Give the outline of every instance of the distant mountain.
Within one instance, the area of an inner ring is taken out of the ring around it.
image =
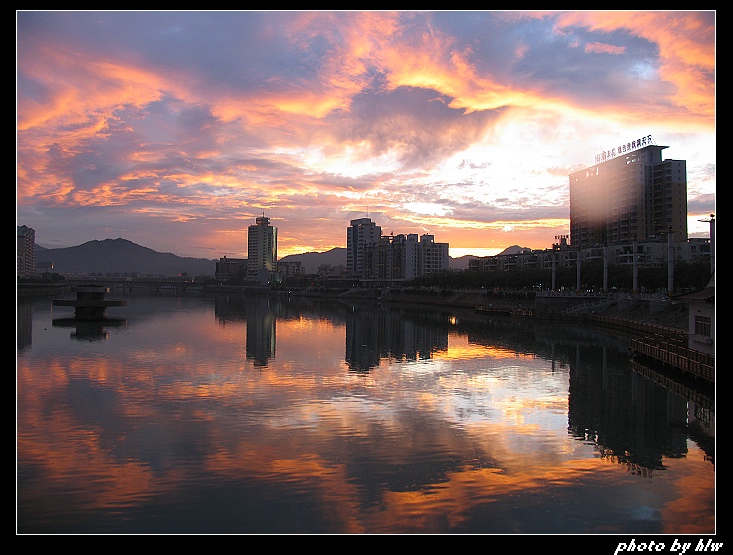
[[[530,251],[531,249],[525,247],[521,247],[517,245],[513,245],[513,246],[508,247],[503,251],[498,254],[503,255],[510,255],[519,254],[526,251]]]
[[[91,274],[95,273],[110,274],[129,274],[175,276],[185,274],[192,276],[214,276],[216,268],[216,260],[178,256],[171,253],[161,253],[134,243],[125,239],[116,239],[94,240],[75,247],[49,249],[35,244],[35,257],[38,268],[54,266],[51,271],[64,274]],[[346,266],[346,249],[337,247],[324,252],[310,252],[282,257],[280,261],[288,262],[300,261],[305,269],[306,274],[316,274],[320,265]],[[467,270],[470,260],[478,257],[469,255],[449,259],[449,268],[455,270]],[[516,254],[522,252],[527,248],[514,245],[504,250],[501,254]]]
[[[451,270],[467,270],[469,266],[469,261],[480,257],[476,255],[465,255],[458,258],[451,257],[449,262]],[[517,245],[513,245],[503,250],[499,255],[511,255],[521,253],[532,249],[521,247]]]
[[[215,276],[216,260],[177,256],[170,253],[161,253],[124,239],[116,239],[95,240],[73,247],[49,249],[36,245],[35,254],[36,263],[39,268],[48,267],[53,264],[52,272],[64,274],[91,274],[95,273],[110,274],[129,274],[175,276],[185,273],[191,276]]]
[[[320,265],[341,266],[346,267],[347,261],[346,252],[347,248],[338,248],[338,247],[321,253],[317,252],[309,252],[300,254],[284,256],[278,261],[287,262],[299,261],[305,270],[305,274],[316,274]]]
[[[477,256],[469,255],[465,255],[457,258],[449,257],[449,268],[452,270],[464,270],[468,269],[469,265],[469,260],[477,258]]]
[[[314,252],[285,256],[280,259],[282,261],[300,261],[305,270],[306,274],[316,274],[320,265],[342,266],[346,267],[347,262],[346,257],[346,248],[334,248],[330,250],[322,253]],[[469,260],[477,256],[466,255],[458,258],[450,257],[449,264],[450,269],[459,270],[466,270],[469,264]]]

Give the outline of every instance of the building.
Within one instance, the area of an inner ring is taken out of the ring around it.
[[[215,278],[219,280],[246,279],[248,264],[247,259],[239,258],[229,258],[225,256],[216,261],[215,274]]]
[[[369,268],[371,265],[366,264],[366,257],[365,248],[372,250],[379,242],[381,235],[381,227],[372,222],[370,218],[360,218],[351,220],[350,225],[347,229],[347,271],[350,276],[361,277],[371,277]]]
[[[22,226],[17,226],[17,277],[25,277],[34,275],[36,271],[34,250],[35,252],[35,230],[24,225]]]
[[[670,244],[666,237],[658,237],[650,240],[616,244],[608,246],[598,245],[579,249],[571,247],[566,241],[566,236],[561,236],[561,242],[548,249],[530,249],[524,248],[516,252],[473,258],[469,260],[468,270],[481,272],[488,271],[502,271],[532,269],[547,269],[576,266],[579,259],[581,263],[597,261],[620,265],[633,266],[634,262],[642,268],[664,267],[670,263]],[[701,238],[693,238],[681,243],[672,243],[672,261],[691,262],[711,259],[713,249],[709,239]]]
[[[302,276],[306,275],[305,267],[302,265],[301,261],[279,261],[277,264],[277,269],[279,274],[285,278],[295,277]]]
[[[449,270],[449,243],[436,243],[433,235],[425,234],[420,237],[419,250],[419,276],[423,276]]]
[[[645,242],[672,232],[675,243],[686,242],[688,238],[687,223],[687,191],[686,160],[662,160],[662,150],[669,147],[654,145],[650,135],[616,147],[597,156],[595,165],[569,175],[570,211],[570,242],[573,247],[581,249],[598,245],[629,244],[636,240]]]
[[[416,233],[407,235],[401,234],[396,235],[381,236],[378,242],[366,247],[366,264],[367,272],[365,277],[380,281],[403,281],[417,277],[419,270],[419,264],[418,237]]]
[[[371,242],[364,245],[361,279],[376,282],[392,282],[405,281],[430,274],[444,271],[449,269],[449,243],[436,243],[433,235],[425,234],[418,239],[418,234],[391,234],[387,236],[381,236],[377,242]]]
[[[340,265],[322,264],[318,266],[317,274],[319,277],[330,278],[342,279],[347,277],[348,273],[346,266]]]
[[[714,356],[715,352],[715,275],[713,274],[706,287],[701,290],[672,297],[674,301],[688,303],[689,324],[688,343],[689,348]]]
[[[270,225],[270,219],[264,216],[256,217],[256,225],[249,225],[248,232],[247,280],[257,282],[263,285],[278,281],[277,266],[277,228]]]

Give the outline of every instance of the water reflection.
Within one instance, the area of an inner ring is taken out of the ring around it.
[[[255,367],[267,367],[269,359],[275,357],[276,339],[276,306],[279,306],[279,299],[275,297],[263,296],[247,297],[241,296],[216,296],[215,301],[215,313],[222,326],[233,323],[246,322],[246,358],[252,360]]]
[[[127,320],[123,318],[107,318],[97,320],[79,320],[75,318],[57,318],[52,321],[53,326],[69,328],[73,328],[70,334],[71,338],[78,340],[91,341],[108,339],[109,334],[106,328],[123,326],[127,324]]]
[[[71,342],[54,327],[47,302],[18,308],[17,431],[18,531],[23,532],[229,533],[711,533],[715,531],[713,443],[695,440],[702,434],[688,419],[691,400],[630,368],[625,340],[588,330],[490,318],[469,312],[269,298],[219,297],[213,299],[153,298],[131,299],[125,310],[126,326],[109,329],[108,341]]]
[[[435,321],[426,318],[424,313],[419,321],[415,316],[406,311],[368,305],[351,304],[346,313],[346,350],[345,359],[350,370],[358,372],[366,372],[379,366],[381,360],[386,359],[398,362],[408,361],[431,360],[435,352],[448,350],[448,334],[450,327],[450,314],[444,314]]]

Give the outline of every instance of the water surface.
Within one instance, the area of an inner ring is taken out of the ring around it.
[[[130,296],[126,307],[108,309],[109,322],[76,326],[72,309],[51,306],[51,300],[19,301],[17,365],[17,532],[38,533],[565,534],[715,534],[714,404],[698,397],[695,403],[629,368],[626,339],[583,328],[489,318],[469,311],[364,305],[263,297],[168,297]]]

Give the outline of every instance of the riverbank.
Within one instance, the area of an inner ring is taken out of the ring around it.
[[[667,302],[660,306],[641,298],[637,300],[631,299],[616,300],[604,305],[582,311],[566,312],[559,310],[554,313],[553,317],[571,320],[582,320],[585,315],[593,315],[666,327],[687,331],[689,314],[687,303],[677,303]],[[489,306],[493,308],[520,311],[526,314],[533,313],[535,306],[534,299],[529,296],[515,295],[511,297],[487,297],[484,293],[444,292],[436,292],[432,294],[421,294],[390,291],[381,297],[381,301],[400,303],[408,302],[449,307],[474,309]]]
[[[472,292],[441,290],[430,291],[411,289],[353,289],[345,291],[329,290],[317,290],[272,292],[267,287],[249,286],[226,286],[205,287],[202,293],[221,294],[240,294],[247,295],[276,294],[290,296],[318,298],[336,298],[347,302],[351,300],[363,301],[370,300],[385,303],[409,303],[475,310],[479,307],[489,307],[511,311],[521,311],[526,315],[533,314],[538,315],[535,304],[534,293],[520,291],[509,294],[488,296],[485,292]],[[574,320],[582,320],[585,315],[590,314],[611,318],[684,330],[688,330],[688,303],[651,303],[647,300],[641,299],[636,300],[627,298],[588,308],[580,308],[572,313],[562,309],[554,310],[552,318]],[[17,297],[33,297],[58,295],[72,289],[66,282],[57,284],[18,284]],[[546,310],[542,315],[547,316]]]

